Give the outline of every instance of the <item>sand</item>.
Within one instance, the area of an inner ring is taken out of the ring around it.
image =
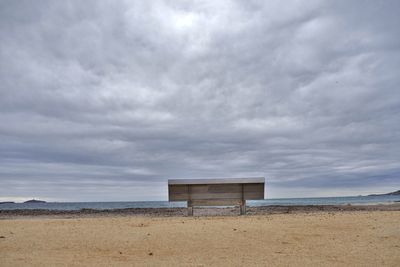
[[[346,212],[328,212],[238,216],[182,217],[162,217],[124,216],[62,219],[56,218],[28,217],[13,219],[0,219],[0,266],[322,266],[400,266],[400,211],[348,211]]]

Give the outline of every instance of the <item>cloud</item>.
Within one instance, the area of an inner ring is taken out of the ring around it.
[[[340,195],[399,189],[400,182],[400,94],[398,87],[400,80],[400,55],[399,4],[395,1],[359,3],[355,1],[337,1],[330,3],[315,1],[291,1],[284,5],[276,1],[262,2],[217,1],[174,2],[108,1],[63,2],[41,1],[34,2],[16,1],[1,4],[0,15],[0,196],[20,198],[33,196],[58,200],[133,200],[166,199],[166,179],[173,178],[267,176],[267,197]]]

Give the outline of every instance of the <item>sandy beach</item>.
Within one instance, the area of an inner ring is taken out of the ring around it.
[[[218,216],[196,217],[172,216],[168,217],[152,216],[104,216],[63,218],[59,217],[27,216],[7,218],[3,216],[0,221],[0,266],[268,266],[400,266],[400,211],[373,211],[335,211],[307,212],[237,216]]]

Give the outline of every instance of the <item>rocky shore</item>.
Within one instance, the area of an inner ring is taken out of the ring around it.
[[[0,210],[0,219],[6,219],[24,217],[57,217],[66,218],[89,217],[127,216],[139,216],[162,217],[187,216],[187,212],[186,208],[127,208],[125,209],[106,209],[102,210],[92,209],[70,210],[57,210],[35,209],[7,210]],[[247,208],[247,215],[260,215],[298,213],[332,212],[365,211],[400,211],[400,203],[395,204],[379,205],[307,205],[285,206],[272,206],[250,207]],[[206,216],[229,215],[233,216],[238,215],[238,209],[230,207],[222,208],[194,208],[194,216]]]

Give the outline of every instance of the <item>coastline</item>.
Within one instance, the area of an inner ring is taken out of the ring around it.
[[[113,209],[92,209],[70,210],[27,209],[4,210],[0,210],[0,220],[5,219],[13,219],[28,217],[70,218],[91,217],[106,217],[115,216],[119,217],[130,216],[159,217],[183,217],[187,216],[187,208],[177,207],[175,208],[135,208]],[[280,214],[331,212],[347,212],[370,211],[400,211],[400,203],[394,203],[392,204],[358,205],[299,205],[285,206],[275,205],[265,206],[247,207],[247,211],[246,216]],[[234,216],[238,215],[238,208],[232,207],[208,208],[204,207],[194,208],[194,216]]]

